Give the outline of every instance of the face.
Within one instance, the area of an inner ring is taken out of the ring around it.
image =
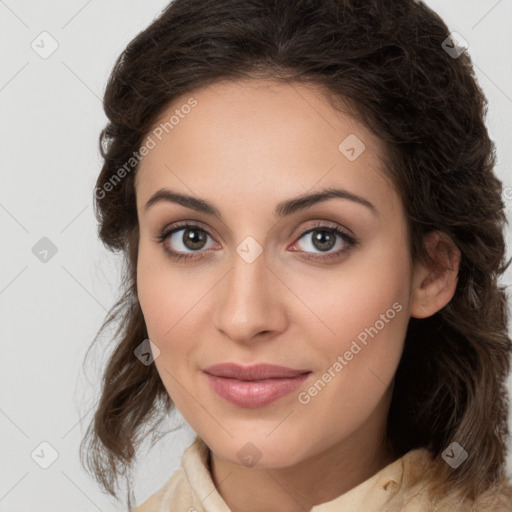
[[[138,295],[150,338],[160,352],[154,363],[169,394],[179,411],[215,454],[238,465],[248,453],[259,467],[287,467],[356,437],[358,432],[369,431],[387,411],[393,378],[401,355],[410,312],[411,264],[406,241],[406,222],[400,199],[383,173],[383,146],[370,130],[346,113],[334,108],[317,87],[258,80],[218,83],[174,101],[149,134],[154,142],[137,170],[136,190],[140,237],[137,273]],[[261,364],[280,365],[298,373],[266,368],[248,372],[248,367]],[[210,368],[222,363],[237,363],[240,374]],[[174,113],[175,119],[163,131],[160,122],[168,121]],[[325,190],[338,190],[329,196]]]

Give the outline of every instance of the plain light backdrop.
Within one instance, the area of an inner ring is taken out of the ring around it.
[[[129,1],[113,0],[50,0],[44,1],[0,0],[0,127],[1,161],[0,213],[1,240],[0,287],[0,336],[2,347],[0,362],[0,512],[116,511],[124,509],[104,494],[79,464],[78,447],[90,419],[99,389],[99,372],[107,354],[96,352],[96,366],[81,370],[85,352],[117,296],[121,257],[109,253],[99,241],[92,206],[92,192],[102,164],[98,149],[98,136],[106,121],[101,102],[107,79],[116,58],[135,35],[148,26],[169,2],[162,0]],[[426,3],[440,14],[452,31],[458,32],[467,41],[479,81],[489,101],[488,127],[499,157],[496,172],[504,183],[506,204],[512,204],[512,30],[512,2],[508,0],[430,0]],[[183,451],[193,439],[193,433],[187,425],[165,438],[139,462],[135,492],[138,504],[161,487],[179,465]],[[39,243],[51,248],[46,263],[36,257]],[[52,50],[51,44],[59,45],[49,57],[43,59],[39,53]],[[179,413],[168,427],[183,423]],[[502,283],[512,283],[509,271]],[[508,467],[512,473],[512,458],[509,454]],[[507,244],[510,248],[510,231],[507,227]]]

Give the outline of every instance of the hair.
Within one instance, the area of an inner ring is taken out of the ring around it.
[[[397,370],[386,432],[395,457],[424,446],[433,454],[433,466],[424,483],[434,504],[454,492],[462,499],[476,500],[480,495],[492,493],[507,480],[505,462],[508,438],[508,396],[505,382],[510,369],[510,343],[505,288],[497,281],[507,268],[503,231],[506,220],[500,180],[493,173],[497,155],[484,123],[488,103],[476,80],[470,57],[466,51],[455,59],[441,47],[451,33],[439,16],[420,1],[406,0],[175,0],[132,40],[118,58],[108,80],[103,103],[108,121],[99,138],[99,148],[104,162],[93,193],[99,236],[107,248],[124,256],[121,291],[92,344],[109,324],[120,324],[111,340],[115,345],[103,373],[100,399],[79,451],[82,462],[107,492],[116,497],[118,478],[132,468],[142,441],[159,427],[174,407],[154,364],[142,365],[133,352],[148,335],[138,299],[136,273],[139,233],[134,182],[137,166],[132,160],[154,124],[173,101],[220,81],[267,78],[280,82],[319,85],[328,98],[345,101],[357,117],[385,143],[384,169],[403,203],[407,222],[411,261],[436,266],[423,245],[423,236],[437,230],[450,237],[462,253],[453,300],[429,318],[410,318],[402,357]],[[454,471],[439,456],[454,441],[467,451],[470,457]],[[128,161],[134,170],[120,174]],[[134,496],[128,491],[129,507]]]

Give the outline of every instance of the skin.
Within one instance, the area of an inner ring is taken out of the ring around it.
[[[165,121],[193,95],[198,104],[144,157],[136,174],[136,190],[140,235],[137,275],[138,295],[151,341],[161,350],[154,363],[175,406],[211,450],[211,474],[217,488],[232,511],[299,512],[340,496],[395,460],[384,443],[394,375],[400,360],[409,317],[429,317],[448,303],[455,292],[460,253],[449,239],[436,233],[426,236],[426,247],[439,265],[434,269],[412,264],[406,242],[406,220],[401,201],[384,173],[382,142],[369,130],[346,113],[334,108],[319,87],[260,80],[222,81],[175,100],[160,118]],[[253,409],[238,407],[225,401],[210,388],[202,368],[229,360],[245,365],[263,362],[312,371],[306,382],[297,390],[271,404]],[[298,394],[308,390],[366,328],[373,326],[396,303],[402,308],[307,404],[299,403]],[[373,203],[377,213],[349,199],[331,198],[277,220],[272,213],[278,202],[331,187],[345,189]],[[183,230],[164,241],[169,248],[196,256],[188,260],[172,260],[156,240],[163,229],[181,221],[193,221],[207,232],[203,249],[183,244]],[[159,202],[145,210],[146,201],[161,187],[204,199],[218,207],[223,219],[171,202]],[[360,241],[355,248],[331,232],[337,243],[325,252],[312,242],[314,233],[301,235],[316,224],[337,226]],[[350,134],[355,134],[367,148],[352,162],[337,147]],[[264,251],[250,264],[235,249],[250,235]],[[260,458],[253,467],[245,466],[236,455],[249,441],[257,448]],[[340,255],[325,261],[321,257],[342,250]]]

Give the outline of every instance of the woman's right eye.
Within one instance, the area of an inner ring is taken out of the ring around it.
[[[186,259],[202,257],[202,255],[195,256],[194,253],[201,253],[201,250],[211,248],[205,245],[208,239],[211,235],[201,227],[193,224],[184,224],[182,225],[164,229],[157,239],[159,243],[163,244],[165,251],[172,257],[178,259]],[[171,250],[170,245],[177,248]]]

